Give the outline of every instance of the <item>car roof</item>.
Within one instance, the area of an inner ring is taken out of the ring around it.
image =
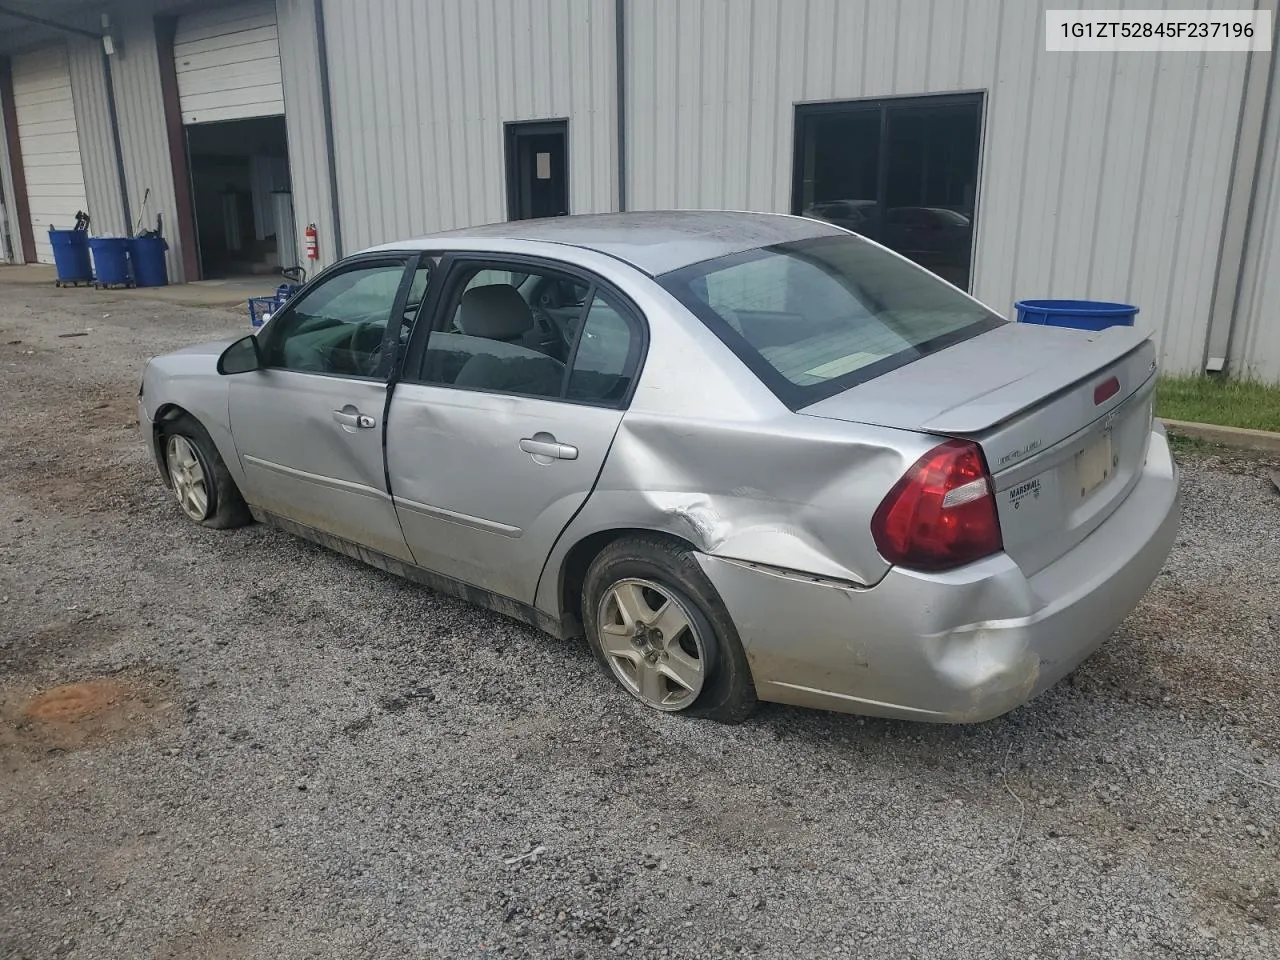
[[[610,255],[655,277],[691,264],[765,246],[823,236],[841,235],[847,232],[822,221],[788,215],[724,211],[651,211],[581,215],[497,223],[447,231],[405,242],[383,245],[375,249],[427,249],[439,246],[439,240],[523,240],[566,245]]]

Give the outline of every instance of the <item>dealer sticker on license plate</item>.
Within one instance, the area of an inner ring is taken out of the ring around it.
[[[1107,432],[1097,441],[1076,455],[1076,471],[1082,497],[1086,497],[1106,481],[1112,474],[1115,462],[1113,452],[1112,434]]]

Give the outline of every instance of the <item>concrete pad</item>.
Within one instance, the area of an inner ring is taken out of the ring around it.
[[[279,276],[265,276],[209,280],[160,287],[124,288],[114,292],[122,292],[126,288],[132,296],[187,306],[232,308],[246,305],[249,297],[271,296],[282,281]],[[10,285],[53,286],[57,276],[55,266],[47,264],[29,264],[25,265],[0,265],[0,286]],[[86,288],[93,289],[91,284]]]
[[[264,276],[264,277],[201,281],[158,287],[135,288],[129,292],[139,297],[182,305],[210,307],[231,307],[245,305],[249,297],[271,296],[280,282],[279,278]]]
[[[0,284],[45,285],[52,286],[57,277],[56,268],[49,264],[28,264],[24,265],[0,265]]]

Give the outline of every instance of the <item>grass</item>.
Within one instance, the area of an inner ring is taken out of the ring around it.
[[[1209,376],[1160,377],[1157,385],[1156,415],[1163,418],[1261,430],[1280,431],[1280,384],[1274,385]]]

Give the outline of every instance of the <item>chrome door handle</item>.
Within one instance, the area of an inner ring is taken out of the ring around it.
[[[533,456],[564,460],[576,460],[579,454],[577,447],[552,440],[545,440],[534,438],[523,438],[518,442],[521,450]]]
[[[373,428],[376,424],[376,419],[371,416],[336,409],[333,413],[334,421],[346,427],[365,429]]]

